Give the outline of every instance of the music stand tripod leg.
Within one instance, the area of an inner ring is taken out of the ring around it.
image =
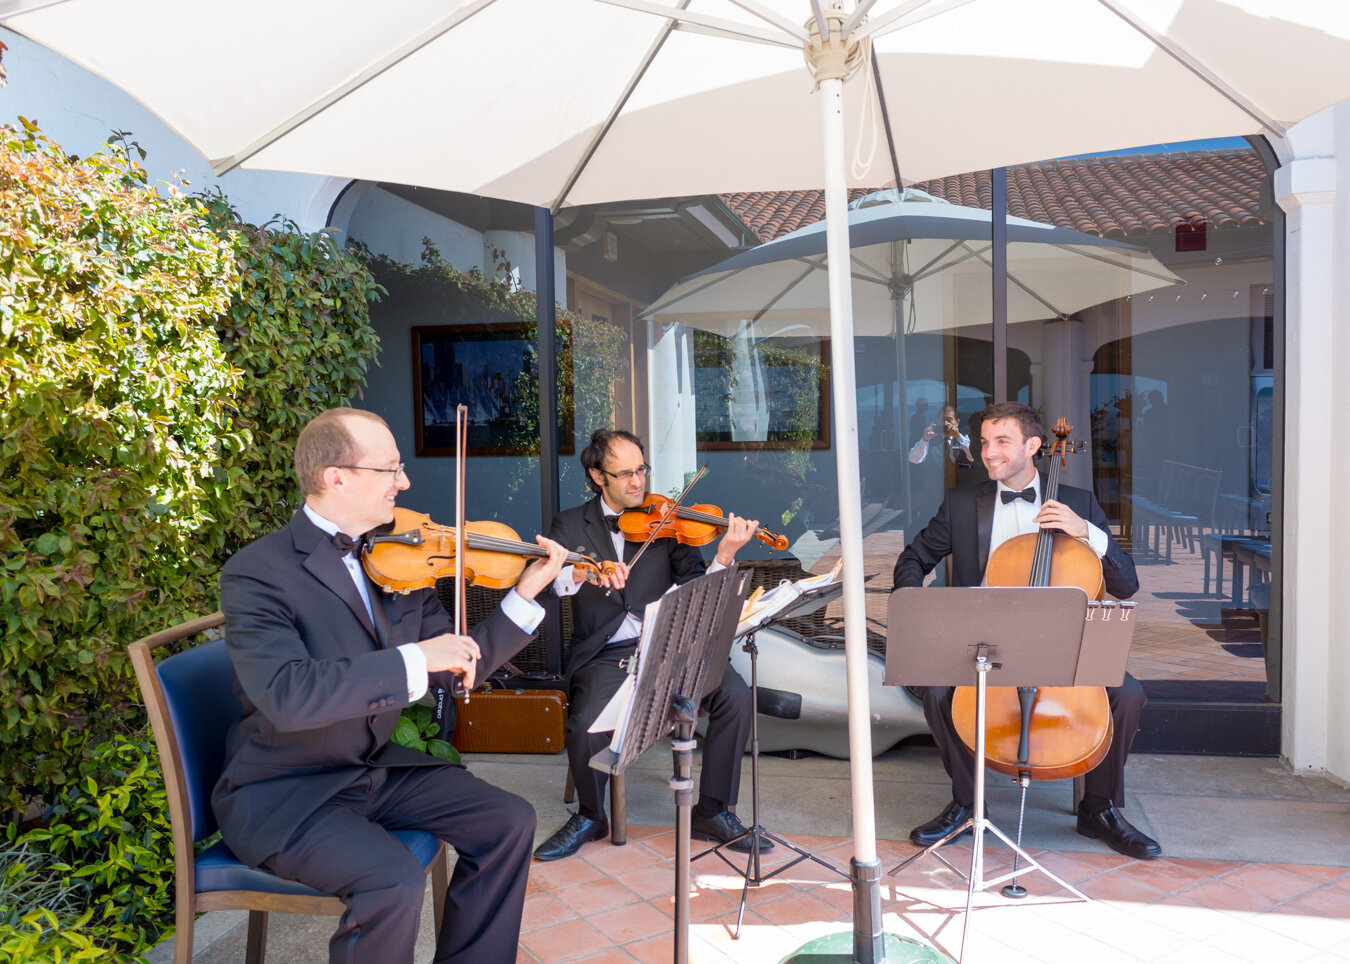
[[[812,860],[847,879],[852,879],[844,870],[767,830],[760,824],[759,813],[760,782],[759,765],[757,660],[758,652],[754,632],[749,632],[742,644],[743,650],[749,654],[751,662],[751,704],[754,709],[751,720],[751,747],[752,769],[751,775],[752,823],[746,832],[697,855],[693,860],[697,860],[713,852],[744,878],[734,939],[739,940],[750,887],[759,885],[807,859]],[[765,838],[799,854],[797,858],[784,864],[767,874],[761,873],[761,842]],[[751,840],[750,850],[743,870],[721,851],[747,837]]]

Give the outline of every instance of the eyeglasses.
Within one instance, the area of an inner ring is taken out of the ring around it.
[[[651,470],[651,466],[645,464],[638,468],[630,470],[626,470],[616,473],[600,468],[602,473],[621,482],[626,483],[636,477],[640,477],[645,478]]]
[[[406,463],[401,462],[394,468],[382,468],[354,465],[339,465],[333,466],[342,469],[371,471],[390,475],[396,478],[401,475],[406,475],[405,470]]]

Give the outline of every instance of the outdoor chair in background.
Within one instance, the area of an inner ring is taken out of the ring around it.
[[[211,791],[223,768],[226,736],[230,724],[239,717],[240,705],[233,691],[233,673],[223,638],[209,639],[155,661],[155,652],[224,625],[224,615],[216,613],[158,632],[131,644],[129,652],[156,741],[167,792],[174,853],[176,910],[174,964],[188,964],[192,957],[195,914],[213,910],[248,910],[247,963],[262,964],[265,955],[267,916],[270,911],[311,915],[340,915],[345,907],[337,897],[277,876],[264,869],[248,868],[219,840],[194,858],[194,845],[211,838],[218,830],[210,802]],[[439,934],[449,873],[448,847],[428,832],[395,830],[395,834],[432,874],[435,923]]]
[[[1171,561],[1174,538],[1191,552],[1199,546],[1204,530],[1215,526],[1215,515],[1222,475],[1221,471],[1167,460],[1163,463],[1156,492],[1152,497],[1139,495],[1131,499],[1133,542],[1136,546],[1148,551],[1150,529],[1153,535],[1152,550],[1155,556],[1162,557],[1161,540],[1166,539],[1166,561]]]

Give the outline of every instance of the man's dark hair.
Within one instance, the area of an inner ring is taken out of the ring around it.
[[[1034,437],[1043,438],[1045,433],[1040,414],[1030,406],[1020,402],[1001,402],[988,405],[980,414],[980,425],[987,421],[1005,419],[1015,419],[1018,423],[1024,440]]]
[[[602,463],[609,455],[614,442],[621,440],[626,441],[638,447],[646,461],[645,448],[641,440],[633,433],[620,429],[600,429],[593,432],[589,443],[580,454],[580,461],[586,476],[587,487],[598,495],[602,490],[593,480],[590,473],[592,469],[603,471]]]

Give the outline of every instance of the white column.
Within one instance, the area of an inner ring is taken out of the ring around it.
[[[1282,751],[1296,769],[1327,770],[1342,779],[1350,778],[1350,723],[1343,694],[1350,683],[1350,670],[1345,653],[1347,596],[1338,576],[1350,570],[1350,523],[1343,491],[1348,463],[1346,447],[1337,441],[1350,427],[1343,392],[1336,388],[1350,370],[1344,339],[1337,336],[1337,294],[1346,282],[1337,279],[1336,266],[1346,256],[1344,238],[1338,248],[1336,188],[1338,170],[1335,111],[1326,111],[1295,127],[1285,146],[1291,155],[1274,175],[1274,198],[1286,214],[1286,378],[1283,606],[1283,718]]]
[[[651,423],[645,434],[648,450],[648,460],[653,467],[650,491],[665,495],[684,490],[686,473],[697,470],[695,399],[693,384],[693,354],[692,331],[681,326],[648,321],[650,351],[649,356],[648,401]]]

